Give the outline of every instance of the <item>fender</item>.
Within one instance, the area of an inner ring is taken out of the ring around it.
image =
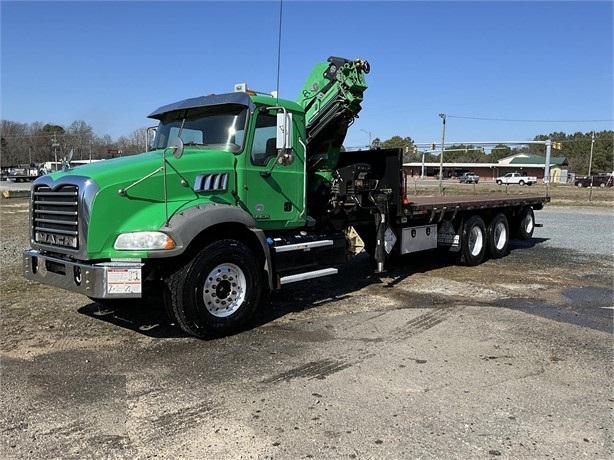
[[[265,270],[268,274],[268,282],[270,289],[274,287],[273,283],[272,264],[271,256],[264,232],[258,228],[255,219],[243,209],[225,204],[210,203],[192,207],[181,211],[172,216],[167,226],[163,226],[159,229],[171,236],[177,245],[175,249],[162,251],[150,251],[147,256],[152,259],[165,258],[182,254],[197,235],[208,228],[221,223],[234,223],[242,226],[253,233],[259,242],[265,258]]]

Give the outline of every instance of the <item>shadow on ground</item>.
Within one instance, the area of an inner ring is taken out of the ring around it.
[[[375,262],[367,253],[361,253],[351,262],[340,268],[337,275],[302,282],[290,285],[279,291],[271,293],[262,299],[258,312],[245,330],[254,329],[274,321],[289,314],[308,310],[326,303],[342,301],[350,297],[352,293],[372,285],[379,285],[384,289],[394,289],[396,285],[415,274],[427,272],[449,266],[453,256],[435,251],[427,251],[401,257],[387,263],[385,273],[375,273]],[[164,308],[161,292],[144,299],[123,300],[102,305],[98,303],[90,303],[77,310],[82,314],[153,338],[185,338],[190,336],[171,323]],[[534,238],[527,241],[512,241],[508,250],[527,249],[547,241],[545,238]],[[414,307],[419,308],[425,306],[421,304]]]

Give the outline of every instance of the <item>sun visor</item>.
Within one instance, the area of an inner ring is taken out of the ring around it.
[[[161,119],[163,114],[174,111],[210,106],[229,104],[242,105],[250,108],[250,110],[254,110],[255,106],[252,102],[250,96],[245,93],[237,92],[223,94],[203,96],[187,99],[160,107],[150,114],[147,118]]]

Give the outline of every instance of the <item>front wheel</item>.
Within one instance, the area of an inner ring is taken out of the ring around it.
[[[175,323],[186,332],[200,338],[212,338],[230,334],[239,330],[246,325],[253,315],[261,296],[261,279],[258,261],[253,252],[241,242],[234,240],[221,240],[210,244],[200,251],[193,259],[166,278],[166,291],[165,300],[167,311]]]
[[[497,185],[502,185],[502,181],[500,180],[498,180],[496,181]]]
[[[479,216],[473,214],[466,222],[463,228],[462,243],[462,261],[465,265],[472,266],[480,264],[484,257],[486,250],[486,230],[484,220]]]

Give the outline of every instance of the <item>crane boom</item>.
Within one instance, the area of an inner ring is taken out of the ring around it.
[[[338,151],[344,141],[348,128],[358,116],[363,98],[363,92],[368,88],[364,77],[370,70],[369,63],[360,59],[352,60],[330,56],[326,62],[316,64],[306,82],[297,100],[298,104],[305,108],[305,113],[307,156],[315,154],[328,152],[332,149]]]

